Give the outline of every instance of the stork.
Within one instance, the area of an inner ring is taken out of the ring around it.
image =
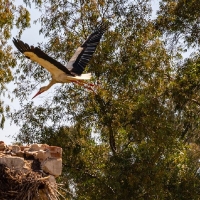
[[[52,78],[48,85],[40,88],[38,92],[34,95],[32,99],[39,95],[40,94],[46,91],[53,85],[56,83],[68,83],[72,82],[79,85],[83,86],[89,89],[91,89],[84,85],[86,84],[84,80],[89,80],[91,77],[91,73],[82,74],[86,66],[89,62],[99,43],[102,36],[106,30],[107,28],[106,24],[102,23],[95,30],[80,47],[78,47],[74,54],[69,61],[66,66],[65,66],[51,57],[49,56],[45,53],[38,47],[30,46],[22,41],[18,39],[13,38],[13,42],[17,49],[29,59],[38,63],[39,64],[51,73]]]

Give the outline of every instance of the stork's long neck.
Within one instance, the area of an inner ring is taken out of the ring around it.
[[[37,93],[36,94],[32,99],[44,92],[49,89],[52,85],[56,83],[56,82],[53,78],[48,85],[40,88],[39,92]]]
[[[55,84],[56,82],[53,78],[46,87],[45,85],[45,90],[48,90],[51,86]]]

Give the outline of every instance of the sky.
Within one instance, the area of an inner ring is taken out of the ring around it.
[[[29,11],[31,15],[31,27],[25,30],[22,35],[21,38],[23,41],[31,45],[35,45],[39,42],[40,42],[44,41],[44,37],[41,35],[39,35],[40,24],[33,24],[33,21],[37,19],[40,14],[34,7],[33,5],[31,8],[27,8]],[[13,136],[15,136],[16,135],[20,128],[13,123],[11,125],[11,123],[7,118],[5,124],[3,131],[1,128],[0,131],[0,141],[4,141],[8,146],[10,144],[14,141]],[[6,104],[9,104],[11,110],[20,108],[18,101],[15,98],[13,102],[12,101],[11,103],[9,99],[5,99]],[[152,0],[153,10],[153,17],[155,17],[156,10],[158,9],[158,0]],[[15,87],[13,83],[6,85],[11,93],[14,88]],[[12,32],[12,37],[15,37],[18,33],[18,32],[15,28]],[[35,104],[39,104],[40,98],[35,98],[34,101]],[[12,43],[12,39],[10,39],[10,44],[13,45]],[[12,50],[16,50],[15,46]],[[34,95],[35,90],[32,95],[33,95]],[[30,98],[30,102],[32,97],[32,96]]]

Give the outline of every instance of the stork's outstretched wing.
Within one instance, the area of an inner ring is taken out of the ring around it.
[[[52,75],[53,76],[57,76],[63,72],[70,76],[73,76],[69,70],[63,65],[59,62],[49,56],[43,52],[40,48],[32,46],[30,46],[22,41],[18,39],[13,38],[13,42],[17,49],[22,53],[28,58],[38,63],[43,67],[49,71]]]
[[[99,43],[102,36],[106,30],[108,25],[103,23],[98,27],[96,29],[88,38],[82,45],[82,46],[77,49],[75,53],[69,61],[66,67],[70,70],[73,74],[80,75],[82,74],[86,66],[89,62],[92,56],[95,51],[97,46]]]
[[[83,72],[86,66],[87,65],[96,49],[96,48],[99,43],[102,36],[106,30],[107,28],[107,24],[102,23],[88,38],[82,45],[82,46],[77,49],[75,53],[69,61],[66,67],[59,62],[49,56],[43,52],[40,48],[32,46],[30,46],[22,41],[18,39],[13,38],[13,42],[17,49],[22,53],[28,58],[38,63],[52,74],[52,76],[58,76],[64,72],[65,73],[70,76],[74,76],[78,75],[80,76]]]

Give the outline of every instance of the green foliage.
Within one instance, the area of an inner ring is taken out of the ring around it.
[[[97,85],[95,92],[91,92],[84,88],[71,84],[60,85],[51,90],[50,94],[46,93],[47,97],[36,107],[33,102],[23,103],[35,87],[36,83],[44,83],[50,76],[45,70],[33,63],[17,55],[21,62],[16,72],[18,87],[14,92],[23,108],[11,114],[13,121],[22,128],[15,140],[24,143],[32,143],[37,142],[61,146],[63,150],[63,174],[59,179],[65,189],[60,191],[69,199],[140,199],[200,199],[200,182],[198,173],[199,145],[199,54],[194,55],[183,61],[181,56],[183,52],[174,42],[176,54],[168,50],[169,41],[165,34],[170,33],[176,36],[182,34],[182,39],[189,45],[197,44],[199,31],[194,35],[184,27],[190,26],[198,26],[198,6],[195,1],[161,1],[157,18],[153,21],[151,17],[151,2],[147,0],[131,1],[106,1],[102,0],[92,1],[77,0],[71,1],[61,0],[55,1],[33,1],[42,13],[38,20],[41,24],[40,33],[47,37],[48,42],[40,45],[45,52],[62,62],[69,60],[75,50],[87,37],[98,23],[104,20],[108,22],[109,27],[88,66],[87,70],[93,73],[94,77],[91,82]],[[25,1],[26,5],[31,5],[31,1]]]
[[[21,32],[31,24],[29,24],[30,20],[29,13],[23,6],[16,7],[12,1],[6,0],[1,0],[0,3],[0,56],[0,65],[1,63],[0,70],[0,95],[5,95],[6,90],[7,92],[6,84],[13,80],[13,77],[12,70],[16,65],[16,61],[14,57],[12,52],[12,48],[8,43],[8,41],[11,37],[11,32],[14,28],[18,28],[20,32]],[[5,114],[6,110],[8,110],[7,106],[5,106],[3,100],[0,100],[0,128],[3,128],[5,120]],[[9,98],[9,95],[6,97]]]
[[[169,34],[174,34],[174,39],[176,42],[180,40],[180,38],[183,38],[184,43],[188,44],[188,46],[198,46],[200,42],[199,37],[200,39],[200,26],[199,13],[200,5],[198,0],[162,0],[160,4],[160,8],[158,12],[158,16],[156,20],[156,25],[157,29],[158,29],[165,33],[165,32]]]

